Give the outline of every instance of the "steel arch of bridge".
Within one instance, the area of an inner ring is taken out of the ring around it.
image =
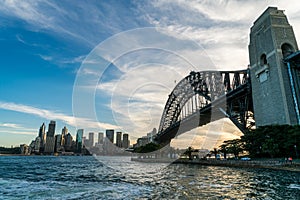
[[[195,125],[188,124],[187,121],[196,120],[196,126],[200,126],[223,117],[227,117],[243,132],[254,125],[252,99],[250,78],[248,68],[247,70],[229,71],[204,71],[196,72],[192,71],[189,75],[182,79],[175,87],[169,96],[162,115],[159,127],[158,133],[155,139],[158,143],[162,143],[169,142],[174,137],[179,134],[179,127],[184,123],[188,126],[181,130],[182,132],[193,129]],[[211,119],[212,107],[217,107],[219,112],[213,119]]]

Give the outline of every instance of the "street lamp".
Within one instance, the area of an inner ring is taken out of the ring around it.
[[[298,157],[297,148],[296,144],[294,145],[296,156],[297,159]]]

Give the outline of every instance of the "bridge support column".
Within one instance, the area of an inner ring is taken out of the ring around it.
[[[290,66],[291,71],[289,72],[287,64],[283,60],[292,53],[298,50],[297,44],[292,27],[290,25],[283,11],[273,7],[269,7],[254,23],[251,29],[249,49],[251,81],[255,121],[257,126],[261,126],[275,124],[298,124],[299,120],[297,116],[299,112],[299,96],[300,91],[299,88],[294,89],[294,86],[299,87],[300,79],[297,73],[298,69],[294,66]],[[293,75],[291,83],[289,74]]]

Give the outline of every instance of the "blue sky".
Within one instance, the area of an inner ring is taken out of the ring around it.
[[[296,34],[296,38],[300,38],[300,13],[296,1],[289,1],[288,5],[283,1],[170,1],[166,0],[154,1],[48,1],[42,0],[28,1],[0,0],[0,17],[0,146],[18,145],[22,143],[29,143],[37,134],[39,126],[44,122],[48,125],[50,120],[57,120],[56,133],[60,133],[63,126],[67,126],[74,136],[77,128],[84,128],[86,134],[90,131],[98,132],[110,128],[130,133],[132,140],[150,131],[153,127],[157,128],[167,96],[175,86],[174,82],[179,80],[188,74],[190,70],[223,69],[243,69],[249,64],[247,50],[249,30],[254,20],[270,5],[277,6],[285,11]],[[235,132],[228,128],[227,133]]]

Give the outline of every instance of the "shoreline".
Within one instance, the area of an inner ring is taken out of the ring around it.
[[[252,160],[248,161],[236,160],[200,160],[196,159],[194,160],[182,159],[160,158],[154,159],[156,158],[137,158],[131,157],[131,161],[135,162],[154,163],[160,163],[181,164],[189,164],[193,165],[212,166],[229,167],[242,168],[258,168],[265,169],[280,170],[296,172],[300,172],[300,164],[299,162],[287,163],[277,160]],[[29,156],[30,155],[17,154],[0,154],[0,156]],[[50,155],[36,155],[39,156],[52,156]],[[59,155],[62,156],[70,156],[68,155]],[[77,155],[73,155],[71,156],[75,156]]]
[[[25,156],[27,155],[19,154],[0,154],[0,156]]]
[[[233,160],[187,160],[179,159],[177,160],[172,163],[177,164],[193,164],[207,166],[217,166],[226,167],[247,168],[261,168],[266,169],[281,170],[297,172],[300,172],[300,164],[298,163],[284,163],[279,161],[273,160],[253,160],[249,161]]]
[[[194,165],[211,166],[229,167],[242,168],[260,168],[264,169],[281,170],[297,172],[300,172],[300,163],[284,163],[280,161],[276,160],[253,160],[249,161],[235,160],[201,160],[175,159],[168,159],[170,158],[162,159],[164,158],[158,159],[152,159],[132,158],[131,161],[150,163],[168,163],[168,162],[172,164],[190,164]]]

